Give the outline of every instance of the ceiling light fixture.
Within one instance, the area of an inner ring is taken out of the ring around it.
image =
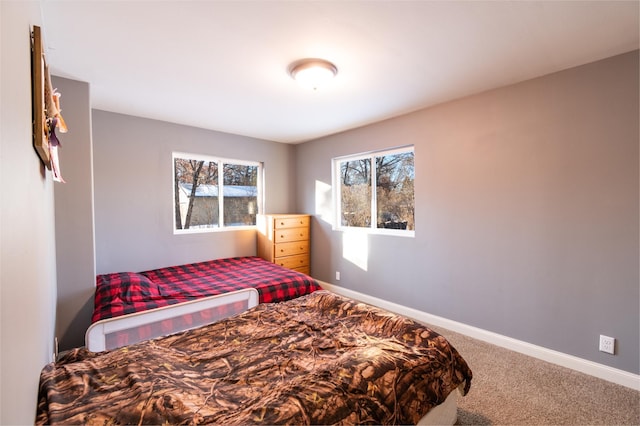
[[[315,90],[329,81],[336,76],[338,70],[336,66],[330,62],[322,59],[312,58],[307,58],[296,61],[289,66],[289,73],[293,79],[303,86]]]

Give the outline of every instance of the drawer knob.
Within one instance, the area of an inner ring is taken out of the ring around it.
[[[284,222],[281,221],[280,224],[282,226],[284,226]]]

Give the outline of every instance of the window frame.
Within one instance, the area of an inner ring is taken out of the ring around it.
[[[361,232],[368,234],[388,235],[408,237],[415,237],[415,229],[409,230],[382,228],[377,228],[377,195],[375,158],[402,153],[412,152],[414,156],[414,185],[415,183],[415,149],[414,145],[407,145],[397,147],[355,154],[345,155],[332,158],[332,186],[334,209],[332,229],[336,231]],[[357,160],[370,159],[371,163],[371,201],[370,205],[371,213],[371,224],[367,227],[359,227],[342,225],[342,208],[341,185],[341,163],[348,161],[359,161]],[[414,213],[415,211],[415,185],[414,187]],[[414,214],[414,225],[415,223],[415,212]]]
[[[177,151],[173,151],[171,158],[172,184],[172,227],[174,235],[195,234],[218,232],[239,231],[257,229],[257,223],[253,225],[248,225],[232,226],[224,224],[224,182],[223,176],[224,170],[224,164],[229,164],[245,166],[254,166],[258,168],[256,186],[257,189],[256,216],[263,213],[264,209],[264,163],[257,161],[232,159],[223,157],[204,154],[199,154]],[[209,162],[216,162],[218,166],[218,182],[219,194],[223,194],[223,196],[218,198],[218,225],[210,227],[202,228],[176,229],[175,196],[175,190],[176,186],[175,177],[175,158]]]

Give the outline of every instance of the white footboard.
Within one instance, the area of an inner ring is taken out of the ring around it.
[[[91,325],[85,334],[85,343],[88,350],[96,352],[113,349],[141,341],[175,333],[199,327],[242,312],[258,304],[259,295],[256,289],[245,289],[228,293],[158,308],[99,321]]]

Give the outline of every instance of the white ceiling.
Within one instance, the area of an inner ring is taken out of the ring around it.
[[[234,1],[148,1],[41,0],[46,54],[53,74],[90,83],[92,108],[106,110],[287,143],[297,143],[360,126],[461,97],[630,51],[639,48],[639,1]],[[288,64],[303,57],[320,57],[334,62],[340,71],[329,86],[314,92],[300,87],[287,75]],[[64,92],[61,101],[64,110]]]

